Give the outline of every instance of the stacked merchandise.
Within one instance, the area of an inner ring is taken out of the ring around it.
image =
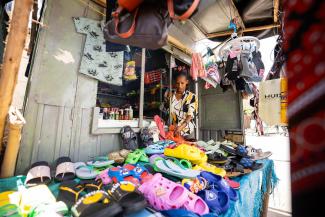
[[[1,199],[0,216],[70,216],[90,216],[94,217],[105,216],[131,216],[139,212],[147,212],[147,217],[154,211],[156,216],[217,216],[227,211],[232,203],[236,203],[239,197],[238,192],[240,184],[231,178],[243,175],[259,169],[264,165],[255,161],[266,158],[272,153],[228,142],[200,141],[193,143],[187,142],[178,137],[173,137],[171,132],[164,132],[161,126],[161,121],[156,124],[141,130],[139,146],[137,135],[130,127],[126,126],[120,131],[123,142],[123,149],[103,156],[95,157],[87,162],[80,162],[72,163],[70,157],[60,157],[56,162],[54,180],[52,180],[50,165],[46,162],[37,162],[32,165],[23,184],[22,181],[16,192],[1,192]],[[167,138],[173,138],[182,142],[178,143]],[[158,137],[167,139],[157,139]],[[5,194],[7,198],[3,199]]]

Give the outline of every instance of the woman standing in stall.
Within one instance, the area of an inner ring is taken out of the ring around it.
[[[183,136],[186,139],[195,139],[195,116],[197,115],[198,107],[198,100],[196,95],[188,90],[187,89],[188,83],[189,85],[189,80],[186,72],[180,72],[176,78],[176,91],[173,91],[172,94],[168,94],[171,99],[171,106],[170,111],[172,119],[172,123],[175,127],[175,134]]]

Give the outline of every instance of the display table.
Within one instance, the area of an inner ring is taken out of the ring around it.
[[[263,168],[259,170],[253,172],[247,175],[233,179],[240,183],[239,198],[237,202],[231,202],[230,207],[226,213],[219,216],[226,217],[253,217],[266,216],[267,212],[269,192],[274,188],[278,180],[275,173],[274,168],[274,164],[273,160],[264,160],[258,161],[264,164]]]
[[[240,183],[241,187],[238,191],[239,195],[239,200],[234,202],[231,200],[230,207],[227,212],[219,216],[226,217],[253,217],[266,216],[267,212],[269,192],[271,192],[276,185],[278,180],[275,174],[274,167],[274,162],[271,160],[263,160],[258,162],[260,162],[264,164],[263,168],[241,177],[235,178],[234,180]],[[26,177],[24,176],[20,176],[18,177],[13,177],[6,179],[0,179],[0,192],[11,190],[16,191],[19,184],[23,184]],[[48,185],[54,196],[58,196],[59,187],[60,183],[53,183]],[[130,215],[130,217],[137,217],[148,216],[148,211],[144,210],[137,213]]]

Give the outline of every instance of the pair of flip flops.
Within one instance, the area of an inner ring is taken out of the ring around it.
[[[137,165],[127,164],[122,167],[114,167],[109,169],[108,172],[108,177],[115,183],[116,183],[124,181],[128,181],[134,184],[138,185],[142,182],[146,180],[150,174],[146,168],[138,164]]]
[[[201,172],[200,176],[206,180],[208,181],[209,187],[208,189],[201,191],[198,194],[208,205],[212,211],[218,214],[224,213],[228,210],[230,202],[230,200],[234,201],[238,200],[238,195],[236,191],[232,188],[229,185],[227,181],[220,176],[214,174],[209,172]]]
[[[27,174],[27,176],[25,182],[26,186],[31,186],[41,184],[48,184],[52,181],[51,174],[51,170],[49,165],[48,162],[44,161],[40,161],[32,164]],[[56,160],[56,170],[54,178],[56,181],[60,182],[74,179],[76,171],[75,170],[74,163],[72,163],[70,158],[68,157],[61,157]]]
[[[167,179],[163,177],[160,173],[156,173],[153,177],[142,184],[139,189],[143,194],[152,207],[156,210],[167,210],[180,208],[184,208],[200,215],[203,215],[209,213],[209,208],[205,202],[201,198],[190,192],[183,186]]]
[[[69,208],[73,206],[77,201],[78,200],[86,194],[97,190],[102,190],[104,184],[100,181],[88,180],[84,180],[80,181],[70,180],[71,181],[62,182],[60,186],[59,187],[59,193],[57,199],[59,201],[63,201]]]
[[[190,162],[185,163],[185,160],[181,160],[184,162],[182,163],[176,159],[171,158],[169,159],[159,158],[159,157],[154,160],[154,166],[157,171],[165,173],[169,175],[177,177],[181,179],[188,178],[193,179],[197,177],[200,173],[199,171],[193,170],[190,168],[191,166]]]
[[[114,163],[120,164],[124,163],[124,162],[128,155],[131,151],[126,149],[123,149],[121,150],[109,153],[108,155],[108,159],[113,160],[116,162]]]
[[[197,165],[193,167],[194,170],[205,171],[211,172],[211,173],[222,176],[223,178],[226,174],[226,170],[224,170],[224,169],[211,164],[204,162],[206,163],[202,163]]]
[[[114,160],[109,160],[105,157],[103,157],[100,161],[100,158],[96,158],[96,160],[90,161],[86,163],[82,162],[78,162],[74,164],[75,168],[75,172],[77,177],[81,179],[87,180],[90,179],[95,179],[101,171],[105,170],[106,168],[111,166],[114,162]]]
[[[164,149],[168,146],[174,144],[175,142],[170,140],[167,140],[163,141],[159,141],[146,147],[145,149],[145,153],[149,155],[158,154],[162,154],[164,153]]]
[[[150,131],[148,127],[145,127],[140,130],[141,147],[148,147],[148,146],[153,144],[154,142],[153,133]]]
[[[136,188],[132,183],[128,182],[122,182],[113,185],[107,192],[103,190],[99,190],[93,191],[85,195],[78,199],[71,209],[73,216],[78,217],[99,217],[106,216],[110,217],[117,216],[124,216],[141,210],[145,208],[147,204],[144,197],[138,192]]]
[[[123,143],[123,147],[126,149],[130,150],[134,150],[138,148],[137,134],[136,136],[136,134],[130,126],[124,126],[121,130],[121,135]]]
[[[198,148],[194,146],[192,146],[185,144],[181,144],[179,145],[170,145],[170,146],[165,148],[164,153],[165,156],[173,157],[177,158],[184,159],[188,160],[195,164],[199,164],[207,161],[207,155],[202,151]]]
[[[256,149],[251,146],[247,146],[246,148],[248,153],[248,156],[253,160],[260,160],[265,159],[271,156],[272,154],[273,153],[269,151],[263,152],[262,149]]]
[[[146,154],[144,150],[142,149],[137,149],[133,151],[134,152],[129,153],[125,161],[125,163],[130,164],[135,164],[139,162],[137,161],[145,162],[149,162],[149,159]]]

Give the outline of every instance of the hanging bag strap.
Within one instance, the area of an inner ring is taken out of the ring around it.
[[[118,29],[120,21],[120,17],[119,16],[123,9],[124,8],[119,6],[116,11],[112,13],[113,19],[114,17],[115,28],[115,32],[119,37],[124,38],[128,38],[132,36],[134,34],[136,26],[136,21],[138,14],[139,8],[138,8],[135,10],[132,24],[129,30],[123,33],[120,33]]]
[[[167,0],[168,9],[170,17],[173,19],[181,20],[185,20],[189,18],[191,16],[198,6],[200,2],[200,0],[193,0],[193,2],[191,6],[183,15],[179,16],[175,15],[174,6],[174,1],[172,0]]]

